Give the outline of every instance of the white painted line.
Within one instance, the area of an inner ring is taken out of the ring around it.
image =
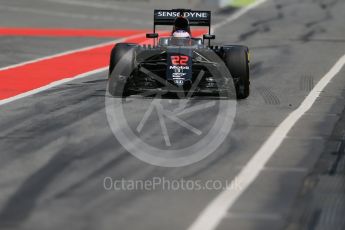
[[[55,16],[65,18],[73,18],[77,19],[94,20],[99,21],[99,20],[112,22],[116,21],[124,23],[128,23],[142,25],[148,25],[152,23],[150,23],[142,20],[138,20],[127,18],[118,17],[110,16],[102,16],[86,14],[76,13],[72,13],[62,12],[51,10],[32,8],[28,7],[8,6],[0,6],[0,10],[18,12],[29,13],[38,15],[42,15]]]
[[[55,82],[53,82],[45,86],[26,92],[6,99],[0,100],[0,106],[4,105],[9,103],[38,93],[51,88],[71,81],[74,80],[86,77],[102,72],[108,69],[108,67],[104,67],[104,68],[97,69],[77,76],[70,78],[63,79]],[[100,47],[113,44],[120,42],[122,42],[128,39],[132,39],[138,37],[143,36],[143,34],[138,34],[136,35],[130,36],[125,38],[119,39],[113,41],[100,44],[83,48],[69,51],[53,55],[40,58],[25,62],[1,68],[0,67],[0,71],[14,68],[34,63],[45,60],[47,60],[66,55],[89,50]]]
[[[192,225],[187,230],[214,230],[220,223],[222,219],[226,216],[228,211],[248,187],[253,183],[260,173],[264,169],[265,165],[274,154],[284,140],[288,133],[301,117],[309,110],[328,84],[341,70],[345,64],[345,56],[344,54],[330,70],[318,83],[298,108],[289,115],[274,131],[246,165],[234,179],[233,181],[241,185],[242,190],[234,190],[228,189],[218,195],[203,211]]]
[[[8,6],[1,6],[0,9],[6,11],[29,13],[40,15],[56,16],[66,18],[88,19],[91,20],[93,19],[98,20],[104,20],[108,21],[115,20],[115,18],[111,17],[97,16],[93,16],[84,14],[76,13],[69,13],[56,11],[50,10],[46,10],[28,7]]]
[[[108,67],[104,67],[104,68],[97,69],[74,77],[68,78],[63,79],[58,81],[53,82],[45,86],[26,92],[6,99],[0,100],[0,106],[4,105],[11,102],[36,94],[54,87],[79,79],[91,76],[95,74],[101,73],[107,71],[108,69]]]
[[[216,30],[236,20],[248,12],[259,6],[267,1],[268,0],[257,0],[256,2],[250,5],[239,10],[233,14],[225,20],[213,25],[213,30]]]
[[[99,44],[82,48],[68,51],[52,55],[43,57],[20,63],[4,67],[0,68],[0,71],[11,69],[23,66],[34,63],[59,57],[79,52],[86,51],[97,48],[113,44],[125,41],[125,40],[130,39],[136,38],[145,35],[143,34],[138,34],[136,35],[135,35],[119,39],[112,41]]]
[[[78,6],[89,7],[97,8],[102,9],[124,11],[128,12],[147,13],[152,14],[152,13],[151,9],[150,11],[133,7],[126,7],[122,6],[112,3],[102,2],[104,3],[92,2],[88,2],[77,0],[45,0],[43,1],[48,2],[46,1],[59,4],[65,4]]]

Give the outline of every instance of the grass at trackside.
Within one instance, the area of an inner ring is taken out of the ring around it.
[[[255,2],[255,0],[232,0],[230,4],[230,6],[235,7],[242,7],[247,6]]]

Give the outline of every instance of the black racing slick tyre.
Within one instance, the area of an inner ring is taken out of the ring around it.
[[[236,89],[236,94],[238,99],[245,99],[249,96],[250,92],[250,85],[249,62],[249,51],[247,47],[241,46],[231,46],[225,48],[224,53],[224,59],[225,63],[231,74],[234,80]]]
[[[119,97],[125,97],[130,95],[130,92],[127,90],[126,85],[127,80],[130,76],[134,68],[134,51],[135,45],[133,44],[120,43],[115,45],[111,52],[110,58],[108,79],[109,81],[108,88],[109,92],[112,96]]]

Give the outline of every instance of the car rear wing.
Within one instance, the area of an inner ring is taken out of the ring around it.
[[[182,16],[186,17],[189,21],[190,22],[190,26],[200,26],[209,27],[209,33],[211,33],[211,11],[193,11],[189,9],[174,9],[172,10],[154,10],[154,34],[156,31],[156,26],[162,25],[174,25],[175,19],[178,17]]]
[[[154,20],[153,33],[148,33],[146,36],[147,38],[154,39],[154,46],[156,43],[157,38],[158,40],[159,35],[156,31],[156,27],[162,25],[160,26],[169,25],[174,25],[175,23],[176,18],[181,16],[186,17],[189,21],[190,26],[201,26],[208,27],[209,29],[208,34],[203,35],[203,44],[207,39],[208,41],[208,46],[212,45],[211,44],[211,40],[215,39],[215,35],[211,35],[211,11],[193,11],[189,9],[180,9],[164,10],[160,10],[156,9],[155,11],[154,9]]]

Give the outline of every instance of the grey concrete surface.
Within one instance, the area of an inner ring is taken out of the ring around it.
[[[165,177],[171,180],[184,178],[203,181],[214,179],[231,181],[284,118],[302,102],[308,92],[345,52],[344,15],[345,3],[341,1],[314,0],[268,0],[265,4],[243,16],[238,20],[216,31],[219,43],[247,44],[252,50],[252,95],[246,100],[238,102],[235,123],[231,133],[214,154],[199,163],[184,168],[164,168],[151,166],[138,160],[128,153],[114,137],[108,125],[104,105],[104,100],[107,73],[98,74],[81,80],[74,81],[0,107],[0,176],[0,229],[151,229],[186,229],[219,191],[106,191],[103,187],[103,179],[108,176],[117,179],[147,180],[157,177]],[[217,229],[284,229],[289,225],[290,215],[295,212],[294,203],[308,173],[312,171],[328,141],[344,107],[344,69],[325,90],[311,111],[300,120],[258,178],[235,204]],[[134,2],[121,2],[122,10],[31,0],[2,1],[0,3],[0,26],[68,27],[89,28],[150,28],[152,5]],[[69,43],[78,48],[82,43],[55,39],[41,40],[53,54],[65,48],[58,44]],[[11,52],[18,52],[18,62],[24,60],[28,54],[22,51],[26,43],[11,46]],[[28,44],[30,55],[43,56],[50,51],[37,46],[37,52]],[[202,114],[194,118],[202,122],[206,117]],[[224,19],[227,14],[218,14],[216,20]],[[159,129],[158,123],[151,122],[152,129]],[[5,45],[0,49],[9,50]],[[128,19],[135,17],[135,22]]]
[[[345,135],[344,122],[345,122],[344,113],[341,113],[340,118],[332,132],[331,137],[325,144],[326,148],[322,151],[320,159],[315,165],[312,170],[304,180],[304,185],[300,190],[298,198],[294,204],[293,209],[299,210],[291,214],[291,220],[289,225],[289,229],[306,229],[310,228],[322,230],[323,229],[343,229],[345,225],[343,216],[345,211],[344,198],[345,179],[344,168],[344,159],[345,154],[344,149],[344,139]],[[344,92],[340,95],[344,96]]]

